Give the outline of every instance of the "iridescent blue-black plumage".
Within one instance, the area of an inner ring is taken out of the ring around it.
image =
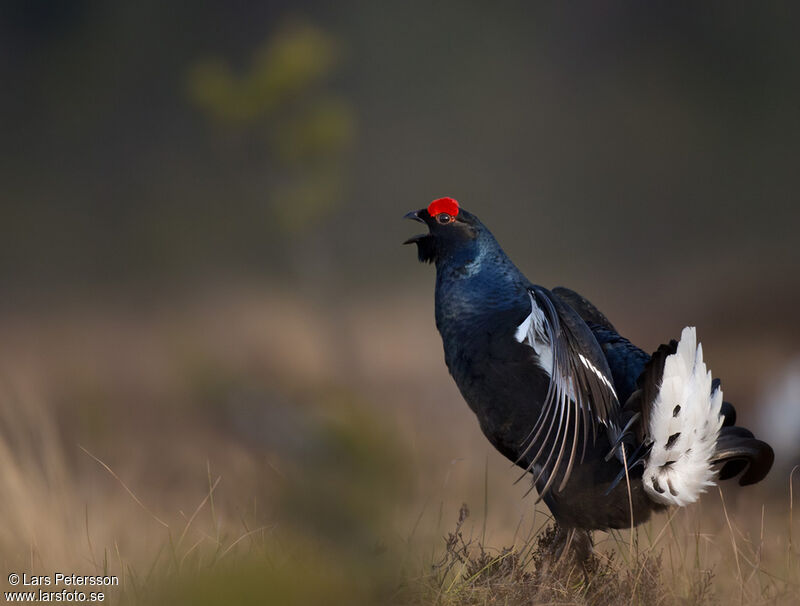
[[[585,530],[627,527],[642,522],[663,505],[649,497],[642,480],[642,465],[631,468],[626,481],[619,481],[626,455],[645,452],[649,438],[647,420],[663,369],[664,350],[659,362],[618,334],[613,325],[586,299],[564,287],[549,291],[530,282],[509,259],[492,235],[474,215],[446,201],[451,212],[432,214],[426,208],[406,215],[426,224],[430,232],[408,240],[418,245],[420,260],[435,263],[437,273],[435,294],[436,324],[443,341],[446,364],[466,402],[474,412],[486,437],[503,455],[533,474],[534,483],[558,522],[565,527]],[[722,476],[748,466],[752,472],[748,480],[764,478],[771,464],[772,449],[748,435],[723,428],[719,440],[728,458],[721,458]]]

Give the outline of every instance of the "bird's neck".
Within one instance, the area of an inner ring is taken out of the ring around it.
[[[437,326],[445,340],[456,333],[474,330],[485,322],[502,314],[529,307],[529,301],[525,294],[526,279],[495,242],[492,238],[489,242],[480,242],[469,250],[461,252],[459,257],[444,257],[437,260],[436,301],[436,316]]]

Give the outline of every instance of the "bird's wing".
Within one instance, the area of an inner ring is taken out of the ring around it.
[[[612,381],[620,403],[624,405],[627,400],[636,389],[636,381],[643,371],[651,356],[620,335],[604,314],[597,309],[590,301],[578,293],[565,287],[556,287],[551,292],[573,308],[588,326],[598,343],[601,347],[611,372]]]
[[[525,458],[538,444],[538,450],[527,465],[528,470],[540,469],[536,481],[546,472],[550,473],[545,485],[539,492],[541,498],[551,486],[569,448],[567,463],[558,490],[562,490],[568,480],[577,456],[578,437],[583,433],[583,456],[590,431],[595,439],[598,424],[604,427],[612,441],[616,439],[620,407],[612,381],[612,376],[603,351],[589,328],[574,309],[548,290],[532,284],[528,290],[532,312],[519,326],[515,335],[517,340],[532,347],[536,354],[538,363],[550,375],[550,384],[538,419],[529,435],[529,440],[519,459]]]
[[[624,405],[629,396],[636,390],[636,382],[651,356],[620,335],[604,314],[597,309],[589,300],[573,290],[563,287],[557,287],[552,290],[553,294],[566,303],[577,312],[581,319],[587,324],[602,350],[609,367],[613,384],[617,394],[619,402]]]
[[[552,293],[572,307],[587,324],[592,325],[596,325],[615,332],[617,331],[604,314],[597,309],[590,301],[578,293],[570,289],[563,287],[557,287],[552,289]]]
[[[612,329],[590,323],[589,327],[602,349],[611,372],[613,382],[619,401],[624,406],[629,398],[638,388],[637,381],[642,374],[651,356]]]

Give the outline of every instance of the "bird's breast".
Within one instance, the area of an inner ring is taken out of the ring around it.
[[[512,320],[499,326],[480,318],[474,318],[470,327],[452,325],[446,321],[441,329],[447,366],[466,402],[476,415],[484,433],[496,448],[510,459],[516,461],[539,416],[549,383],[549,376],[534,359],[535,353],[529,346],[521,344],[513,337],[516,325]],[[517,321],[516,314],[509,314]]]

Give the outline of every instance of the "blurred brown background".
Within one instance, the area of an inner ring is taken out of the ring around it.
[[[0,284],[0,375],[8,456],[20,469],[18,495],[4,504],[6,519],[18,520],[2,539],[7,561],[15,561],[35,541],[43,562],[68,557],[86,563],[102,544],[124,544],[119,563],[157,557],[113,520],[144,513],[79,445],[109,464],[162,519],[197,506],[218,471],[231,517],[270,527],[293,516],[335,544],[372,545],[415,533],[419,519],[450,519],[463,499],[482,504],[486,471],[492,490],[489,527],[503,537],[533,505],[509,484],[517,476],[483,439],[446,373],[433,321],[433,272],[399,244],[416,229],[399,218],[446,194],[480,216],[532,282],[570,286],[593,300],[626,336],[649,350],[695,323],[711,366],[747,425],[759,430],[779,451],[774,483],[782,488],[800,450],[799,182],[800,10],[798,6],[648,3],[570,5],[334,2],[9,2],[0,5]],[[66,486],[57,514],[76,534],[43,539],[39,523],[54,512],[33,512],[29,503],[52,500],[55,478]],[[85,510],[104,519],[93,547],[82,538]],[[57,444],[48,456],[31,444]],[[163,541],[156,521],[151,544]]]

